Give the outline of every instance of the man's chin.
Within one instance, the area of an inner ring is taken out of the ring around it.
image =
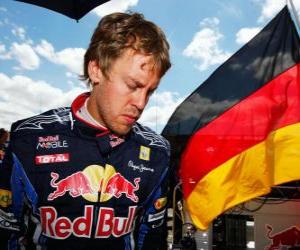
[[[119,136],[124,136],[129,133],[133,125],[119,125],[117,126],[112,126],[112,128],[110,130],[115,134]]]

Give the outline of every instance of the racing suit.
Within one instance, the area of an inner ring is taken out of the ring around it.
[[[169,161],[169,144],[164,138],[138,123],[134,124],[130,132],[123,138],[116,136],[108,130],[99,128],[87,123],[75,114],[89,96],[89,92],[76,97],[70,108],[62,108],[48,111],[39,115],[13,123],[11,130],[11,141],[12,163],[10,184],[0,179],[0,190],[12,191],[12,203],[10,210],[2,207],[3,211],[13,213],[18,222],[22,221],[24,203],[30,206],[33,214],[37,220],[41,233],[35,232],[35,241],[48,249],[132,249],[132,245],[137,249],[163,249],[164,236],[166,235],[165,224],[167,196],[167,180]],[[16,242],[11,241],[10,245],[12,249],[17,246]]]

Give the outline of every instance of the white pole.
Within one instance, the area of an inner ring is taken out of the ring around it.
[[[295,17],[296,23],[299,29],[300,29],[300,23],[298,15],[292,0],[289,0],[291,7],[292,12],[294,17]]]

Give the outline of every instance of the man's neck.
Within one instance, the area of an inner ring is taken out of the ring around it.
[[[80,117],[82,119],[88,123],[101,128],[106,129],[105,127],[96,120],[93,117],[88,110],[88,102],[89,98],[87,98],[84,103],[82,107],[77,111],[76,115]]]

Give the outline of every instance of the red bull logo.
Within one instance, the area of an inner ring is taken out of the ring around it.
[[[52,142],[59,141],[59,135],[54,135],[56,136],[48,136],[42,137],[38,137],[38,142]]]
[[[265,248],[265,250],[279,250],[288,247],[300,247],[300,230],[295,226],[290,227],[278,233],[271,235],[271,233],[273,230],[272,226],[268,225],[266,225],[266,229],[268,230],[267,235],[267,236],[272,242],[270,245]]]
[[[134,178],[133,183],[132,183],[119,173],[116,173],[114,168],[107,164],[105,170],[103,167],[96,165],[91,165],[86,168],[82,171],[77,172],[63,179],[59,180],[59,174],[52,172],[51,175],[52,180],[51,180],[50,184],[55,190],[48,195],[48,200],[51,201],[68,193],[70,196],[75,197],[81,196],[85,199],[92,202],[105,202],[113,197],[120,198],[124,196],[136,203],[139,201],[136,191],[139,190],[139,186],[140,178]]]
[[[72,235],[78,237],[91,238],[92,234],[93,221],[96,219],[96,228],[94,236],[96,238],[107,238],[111,236],[118,237],[127,234],[131,232],[134,219],[136,211],[136,206],[130,206],[128,210],[128,217],[116,217],[114,214],[114,209],[110,208],[100,208],[98,213],[97,218],[94,218],[94,206],[89,205],[84,207],[84,216],[75,218],[73,221],[66,217],[58,217],[57,212],[55,208],[50,206],[40,208],[40,214],[42,229],[43,234],[49,237],[56,239],[66,239]]]
[[[139,186],[140,178],[135,178],[134,181],[135,185],[134,185],[125,178],[119,173],[116,173],[109,179],[104,192],[113,196],[117,198],[120,198],[123,193],[126,197],[135,202],[138,202],[139,198],[135,195],[135,191],[139,190]]]
[[[55,188],[55,191],[50,194],[49,193],[48,200],[53,200],[57,198],[58,197],[62,196],[67,192],[73,197],[77,197],[83,195],[83,194],[92,193],[93,191],[90,185],[88,178],[81,172],[77,172],[57,182],[58,177],[59,179],[59,174],[52,172],[51,171],[51,175],[52,179],[50,183],[51,186]]]

